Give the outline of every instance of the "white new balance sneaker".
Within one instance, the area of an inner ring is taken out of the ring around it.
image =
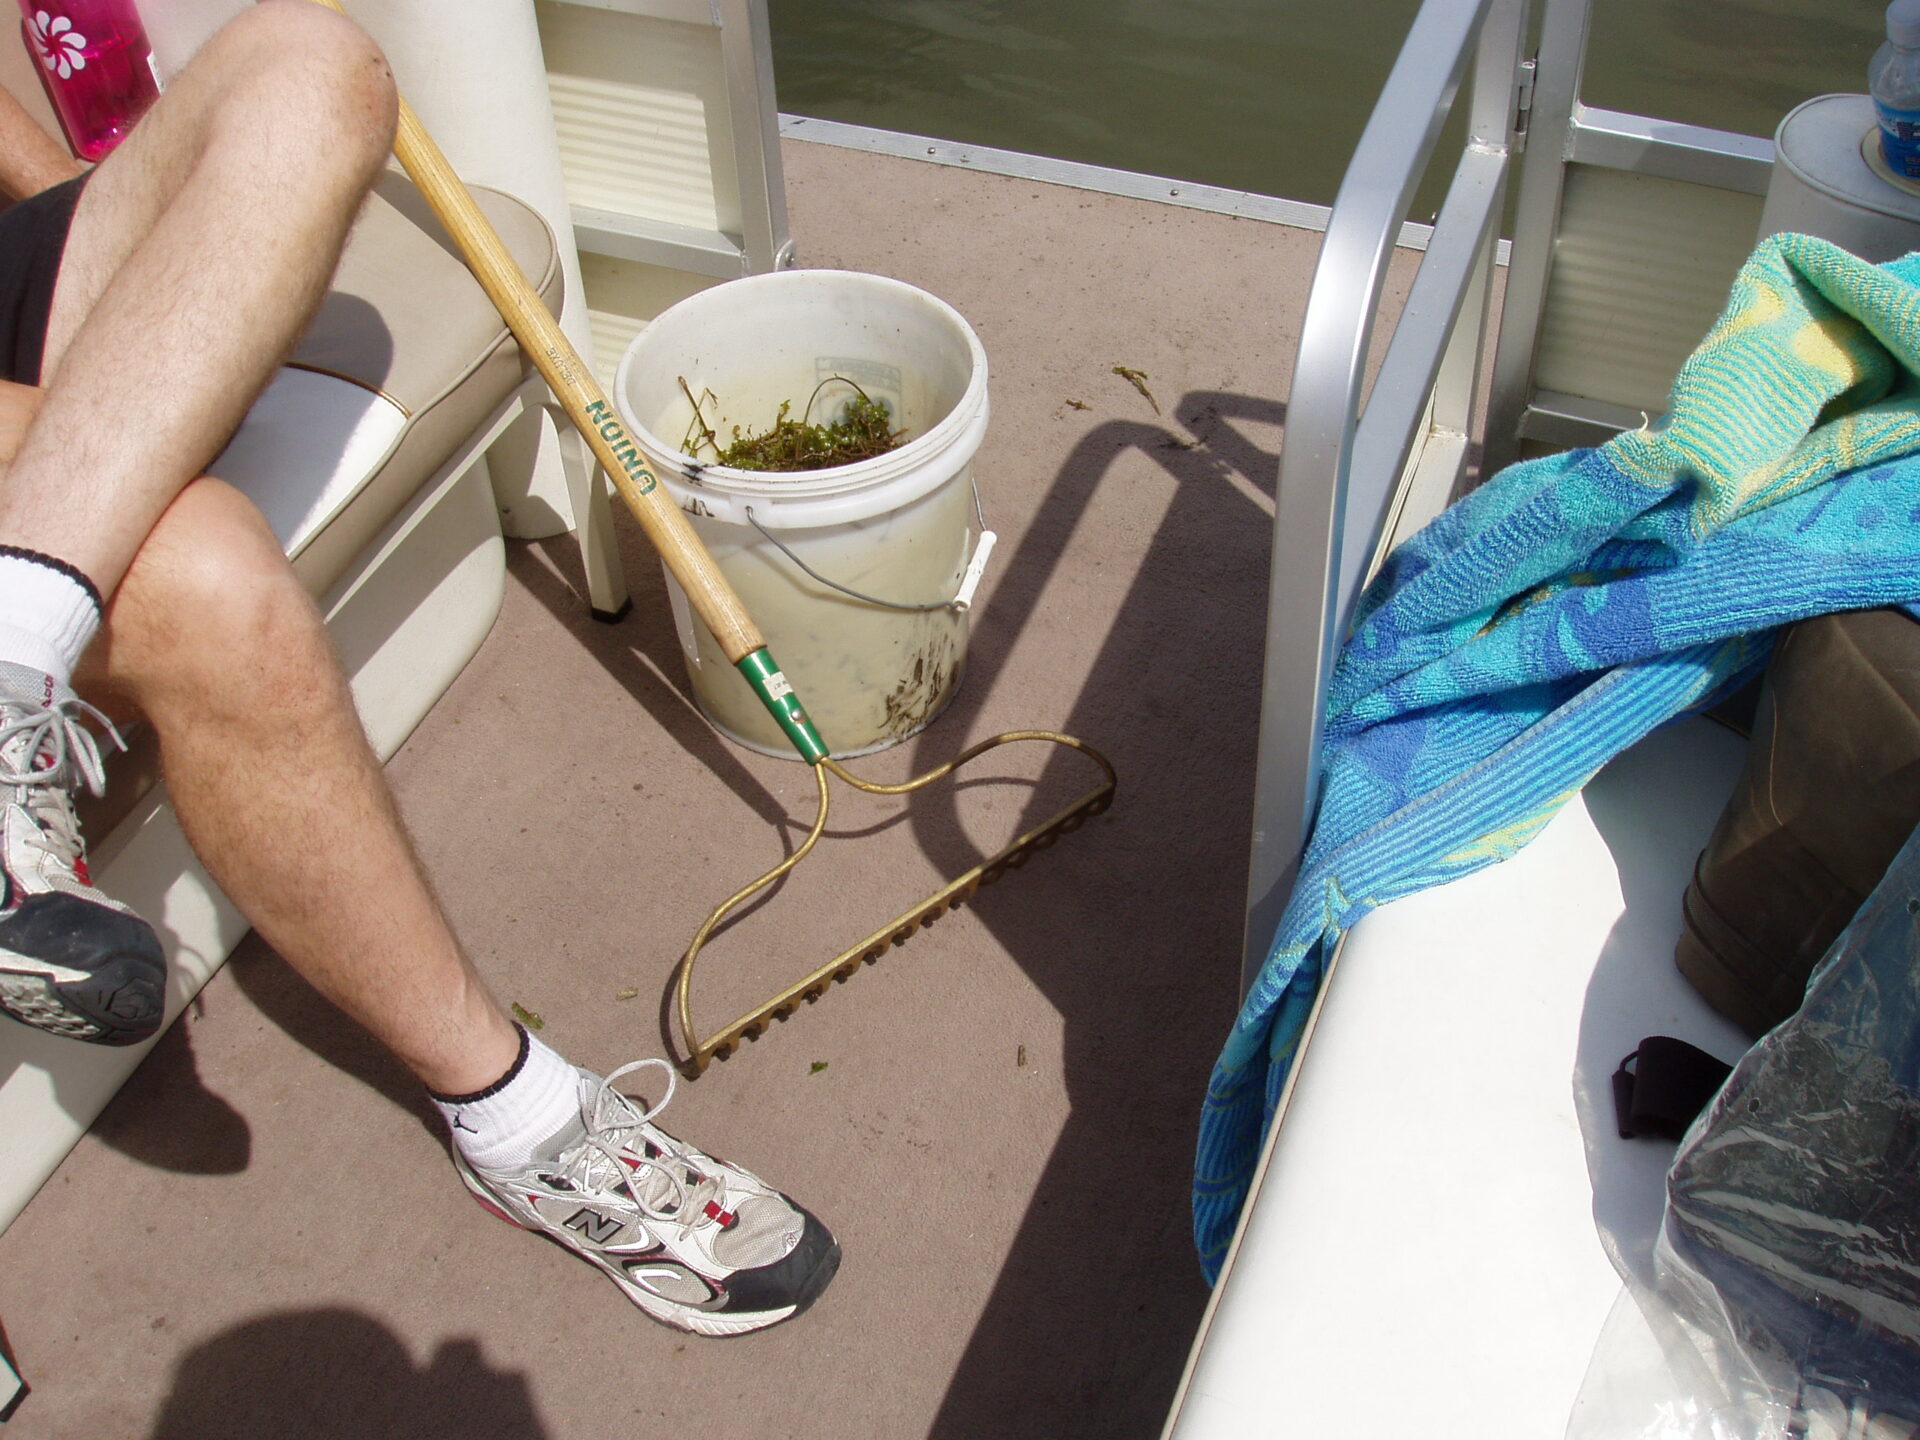
[[[617,1068],[604,1078],[581,1070],[581,1118],[554,1136],[526,1166],[507,1171],[481,1171],[454,1150],[459,1174],[480,1203],[514,1224],[542,1233],[600,1268],[647,1314],[669,1326],[701,1335],[728,1336],[761,1329],[801,1313],[825,1289],[840,1264],[840,1248],[818,1219],[749,1173],[699,1152],[651,1123],[673,1094],[674,1070],[663,1060],[644,1060]],[[667,1076],[667,1094],[650,1109],[614,1090],[613,1082],[645,1066],[658,1066]]]
[[[114,733],[101,715],[52,677],[26,667],[0,662],[0,1012],[45,1031],[95,1043],[126,1046],[147,1039],[158,1029],[164,1014],[165,958],[156,934],[145,921],[92,885],[73,807],[73,788],[83,782],[99,794],[103,774],[96,741],[80,720],[89,715]]]

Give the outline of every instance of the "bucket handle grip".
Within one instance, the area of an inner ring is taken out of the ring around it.
[[[996,533],[987,528],[976,482],[972,482],[977,516],[980,523],[979,535],[971,558],[954,596],[943,602],[910,604],[889,601],[860,592],[820,574],[759,521],[750,505],[742,507],[751,526],[809,577],[833,590],[872,605],[901,612],[924,613],[951,609],[963,614],[970,610],[975,592],[983,576],[986,564],[997,539]]]

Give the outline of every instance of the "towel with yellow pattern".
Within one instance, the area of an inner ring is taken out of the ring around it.
[[[1267,958],[1217,1062],[1203,1110],[1194,1182],[1196,1242],[1209,1277],[1217,1271],[1333,942],[1369,909],[1512,855],[1611,757],[1671,717],[1709,702],[1763,665],[1776,627],[1813,614],[1920,602],[1920,255],[1877,267],[1813,237],[1783,234],[1764,241],[1741,270],[1721,318],[1675,379],[1667,416],[1605,445],[1513,465],[1457,503],[1394,552],[1362,597],[1329,687],[1321,798],[1299,878]]]

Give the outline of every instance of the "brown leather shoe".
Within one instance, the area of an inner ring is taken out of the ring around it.
[[[1744,773],[1699,863],[1684,900],[1685,926],[1676,951],[1678,969],[1715,1008],[1758,1037],[1798,1010],[1810,972],[1855,913],[1920,820],[1920,623],[1898,610],[1876,610],[1819,617],[1793,626],[1781,638],[1760,695],[1756,728]]]

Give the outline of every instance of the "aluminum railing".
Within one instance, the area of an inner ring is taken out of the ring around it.
[[[1332,664],[1365,576],[1386,542],[1437,512],[1451,495],[1467,453],[1502,205],[1530,68],[1520,63],[1528,0],[1428,0],[1416,17],[1339,189],[1309,295],[1287,411],[1275,518],[1242,982],[1249,985],[1263,962],[1294,878],[1316,797],[1324,705]],[[1363,409],[1369,349],[1395,240],[1464,86],[1468,110],[1466,139],[1415,281]]]

